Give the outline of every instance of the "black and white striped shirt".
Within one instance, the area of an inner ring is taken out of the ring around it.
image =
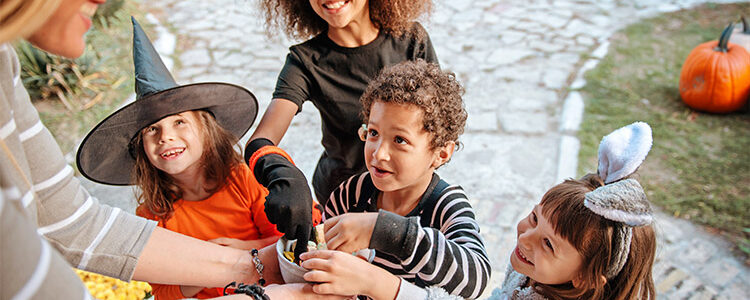
[[[350,212],[380,212],[370,240],[370,246],[376,253],[374,264],[421,287],[440,286],[452,294],[468,298],[477,298],[485,288],[489,280],[491,269],[489,261],[474,213],[462,188],[456,185],[448,186],[434,196],[430,197],[441,179],[434,173],[431,182],[417,207],[405,216],[377,209],[377,198],[380,192],[373,184],[368,172],[351,177],[340,185],[331,195],[325,206],[325,216],[328,218]]]

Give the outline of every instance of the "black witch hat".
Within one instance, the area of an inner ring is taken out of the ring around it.
[[[128,148],[132,140],[140,130],[168,116],[191,110],[204,110],[210,112],[222,127],[238,137],[243,136],[252,125],[257,115],[258,105],[255,96],[243,87],[226,83],[200,83],[184,85],[177,84],[164,64],[148,38],[135,19],[131,17],[133,24],[133,57],[135,68],[135,79],[136,101],[113,113],[94,127],[84,139],[77,153],[77,164],[80,171],[85,177],[95,182],[114,185],[129,185],[135,183],[130,174],[136,161]]]

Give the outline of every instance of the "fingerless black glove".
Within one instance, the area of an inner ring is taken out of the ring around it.
[[[245,150],[245,159],[251,167],[257,181],[269,190],[265,205],[265,212],[270,222],[276,224],[278,231],[283,232],[288,240],[298,239],[295,250],[295,260],[298,260],[300,254],[306,251],[307,245],[312,229],[312,196],[304,174],[285,156],[287,154],[282,149],[276,148],[270,140],[263,138],[259,138],[250,142]],[[264,147],[274,147],[265,149],[260,150]]]

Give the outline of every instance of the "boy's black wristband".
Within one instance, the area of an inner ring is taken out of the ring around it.
[[[274,146],[273,142],[266,138],[256,138],[247,144],[247,145],[244,152],[244,159],[246,163],[248,163],[253,154],[258,150],[264,146]]]

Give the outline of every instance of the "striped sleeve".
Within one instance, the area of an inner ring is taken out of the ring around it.
[[[355,175],[340,184],[340,186],[333,191],[324,208],[324,216],[323,220],[349,212],[357,203],[360,197],[367,197],[372,191],[373,187],[370,180],[367,180],[370,174],[366,172],[361,174]]]
[[[421,217],[404,217],[381,210],[378,217],[371,241],[372,248],[395,257],[398,261],[390,261],[380,256],[376,257],[375,262],[387,268],[397,267],[416,277],[417,282],[421,282],[426,286],[438,286],[453,294],[472,299],[479,297],[487,285],[491,271],[489,261],[474,213],[463,190],[457,186],[450,186],[441,193],[439,200],[430,207],[425,207]],[[428,221],[422,218],[429,218],[429,227],[420,225]]]
[[[79,278],[63,258],[43,239],[35,231],[35,226],[25,215],[21,202],[4,196],[19,196],[17,192],[10,189],[4,188],[0,195],[0,244],[3,248],[0,252],[0,299],[92,299],[88,291]]]
[[[72,265],[78,268],[126,280],[131,278],[140,253],[154,229],[155,223],[124,212],[119,209],[100,204],[82,187],[74,176],[74,169],[66,163],[61,150],[47,128],[42,124],[29,96],[18,77],[19,64],[14,51],[9,46],[0,52],[0,83],[3,91],[2,110],[6,112],[0,120],[0,127],[6,128],[1,138],[9,150],[7,155],[12,156],[12,166],[2,165],[2,171],[11,182],[5,186],[13,186],[19,189],[26,212],[38,228],[37,232]]]

